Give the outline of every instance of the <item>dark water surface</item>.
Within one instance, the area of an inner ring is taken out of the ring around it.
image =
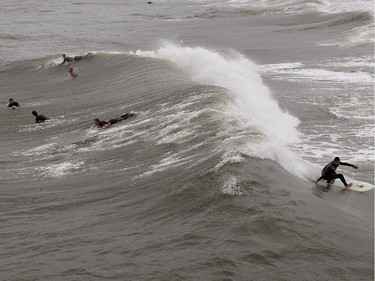
[[[104,3],[88,1],[5,1],[0,8],[0,95],[4,105],[0,110],[0,280],[374,280],[374,192],[345,192],[337,188],[325,193],[308,180],[318,177],[321,167],[335,156],[360,166],[359,170],[344,167],[339,169],[346,176],[374,184],[373,1],[187,1],[160,0],[151,5],[138,1],[108,1]],[[139,114],[104,131],[94,128],[92,120],[96,117],[107,120],[132,110]],[[94,51],[92,58],[60,66],[62,52],[73,56]],[[35,124],[32,109],[52,118],[44,124]],[[14,111],[5,106],[11,96],[22,105]],[[67,71],[70,65],[79,76],[71,80]]]

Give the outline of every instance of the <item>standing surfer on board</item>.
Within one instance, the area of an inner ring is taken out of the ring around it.
[[[352,187],[352,183],[348,184],[347,183],[343,175],[342,174],[338,174],[337,175],[336,170],[339,166],[340,165],[353,167],[354,169],[358,169],[358,166],[343,162],[341,162],[339,157],[335,157],[333,161],[328,164],[322,169],[321,176],[316,182],[317,183],[322,179],[326,180],[328,182],[328,186],[330,185],[329,184],[334,182],[334,180],[338,178],[341,180],[345,187],[345,189]]]

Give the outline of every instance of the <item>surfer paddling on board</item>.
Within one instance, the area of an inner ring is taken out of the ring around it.
[[[325,179],[328,183],[328,188],[330,183],[333,183],[335,179],[339,178],[341,180],[345,187],[345,189],[352,187],[352,183],[348,184],[347,183],[343,175],[342,174],[338,174],[337,175],[336,170],[339,166],[340,165],[353,167],[354,169],[358,169],[358,166],[343,162],[341,162],[339,157],[335,157],[333,161],[328,164],[322,169],[321,176],[316,182],[317,184],[320,180]]]
[[[89,57],[93,56],[93,53],[89,53],[91,52],[87,53],[86,54],[72,57],[69,57],[64,54],[62,54],[63,62],[60,64],[62,65],[66,62],[76,62],[86,58],[91,58]]]
[[[124,114],[119,117],[115,119],[112,119],[108,121],[102,121],[98,118],[95,118],[94,120],[94,124],[99,128],[109,128],[110,126],[119,122],[127,119],[136,115],[137,114],[133,112],[129,112],[129,113]]]
[[[32,113],[36,118],[36,123],[42,123],[46,121],[47,120],[48,120],[50,119],[42,114],[38,114],[36,111],[32,111]]]

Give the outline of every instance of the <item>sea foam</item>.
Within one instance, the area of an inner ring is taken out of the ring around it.
[[[262,80],[259,73],[257,65],[247,58],[239,54],[233,54],[228,56],[200,47],[191,48],[189,47],[182,47],[171,44],[167,44],[155,51],[138,51],[134,54],[141,56],[165,59],[173,62],[176,66],[187,74],[193,81],[198,83],[219,86],[228,89],[234,100],[234,110],[241,113],[247,118],[249,125],[258,129],[265,136],[264,141],[256,143],[248,143],[236,148],[239,152],[249,156],[258,157],[263,159],[267,158],[276,161],[287,170],[292,173],[301,177],[310,178],[306,162],[296,156],[288,147],[288,145],[299,142],[299,133],[297,127],[299,123],[298,119],[287,112],[281,109],[269,90]]]

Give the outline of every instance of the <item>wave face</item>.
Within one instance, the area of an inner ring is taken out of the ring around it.
[[[58,67],[59,60],[51,59],[41,65],[39,61],[22,62],[11,65],[5,74],[15,70],[27,74],[25,80],[36,81],[52,75],[52,82],[39,89],[40,82],[33,82],[39,93],[31,98],[27,96],[25,106],[19,112],[26,113],[32,109],[37,109],[47,115],[52,115],[52,121],[41,126],[21,123],[15,134],[38,134],[42,131],[48,134],[49,138],[37,141],[43,144],[17,151],[11,154],[16,157],[34,157],[29,161],[37,161],[65,159],[65,155],[74,156],[71,163],[82,163],[82,153],[101,151],[105,148],[112,149],[124,147],[137,143],[147,141],[154,146],[164,144],[181,146],[178,152],[170,154],[147,167],[138,176],[166,169],[171,166],[185,165],[189,163],[193,166],[197,159],[211,159],[212,155],[206,151],[215,151],[215,155],[221,158],[224,164],[228,161],[241,162],[242,155],[278,161],[288,170],[293,171],[294,163],[282,163],[285,156],[289,154],[288,160],[296,156],[287,149],[288,145],[298,142],[299,134],[296,127],[299,123],[298,119],[281,110],[268,88],[264,85],[254,64],[240,55],[234,55],[228,58],[218,53],[201,48],[185,48],[169,45],[154,52],[137,52],[137,55],[98,53],[92,61],[86,61],[75,68],[79,74],[79,80],[68,80],[62,72],[66,67]],[[100,132],[90,129],[92,120],[95,116],[100,115],[105,119],[113,118],[129,110],[139,111],[139,116],[134,120],[120,124],[111,130]],[[64,171],[73,171],[80,170],[82,165],[67,165],[40,167],[41,175],[53,175],[54,166],[57,171],[55,176],[64,175]],[[83,129],[84,134],[71,137],[71,133]],[[15,86],[14,78],[7,77],[11,86]],[[80,93],[73,96],[68,87],[73,87],[73,92]],[[25,116],[24,122],[28,123],[33,119]],[[165,74],[172,71],[166,67],[172,68],[177,73]],[[58,87],[63,87],[64,92],[59,93]],[[51,155],[58,155],[57,159],[51,159]],[[4,127],[4,133],[12,128]],[[92,165],[91,169],[96,170],[98,166]],[[173,62],[176,66],[171,66],[168,62]],[[87,69],[94,62],[94,67]],[[95,70],[100,65],[100,71]],[[86,124],[86,128],[79,125]],[[206,167],[208,171],[213,167]]]
[[[289,1],[281,0],[262,0],[258,1],[254,0],[219,0],[215,1],[209,0],[191,0],[185,1],[191,5],[195,5],[208,8],[207,11],[195,14],[196,16],[209,17],[223,16],[226,8],[228,12],[233,8],[238,12],[237,16],[253,14],[251,15],[276,13],[283,14],[295,13],[302,14],[314,13],[331,14],[358,12],[368,12],[373,14],[373,1],[369,0],[361,1],[362,0],[352,1],[328,0],[317,0],[313,1],[299,0],[287,0]],[[177,4],[181,5],[181,3],[175,0],[161,0],[160,2],[164,3]]]
[[[190,48],[167,45],[154,51],[139,51],[134,54],[98,52],[92,58],[72,64],[78,75],[77,79],[68,78],[67,65],[61,66],[57,55],[7,64],[0,73],[1,91],[15,95],[21,104],[19,109],[0,110],[0,160],[2,188],[1,204],[2,262],[1,276],[10,276],[17,271],[17,277],[39,280],[63,279],[102,280],[106,278],[117,280],[185,280],[216,280],[220,279],[247,280],[249,275],[255,280],[301,280],[300,271],[305,280],[325,279],[340,280],[364,279],[373,275],[373,263],[369,261],[372,251],[368,246],[373,229],[368,222],[374,217],[368,211],[372,197],[362,197],[360,205],[348,202],[335,191],[325,196],[300,177],[308,177],[307,171],[316,171],[313,165],[301,160],[289,147],[299,142],[298,119],[282,109],[262,80],[255,64],[237,53],[226,55],[203,48]],[[92,127],[94,117],[107,120],[132,110],[138,112],[138,116],[119,123],[105,131]],[[51,117],[50,121],[39,125],[34,123],[32,109]]]
[[[247,132],[241,140],[233,131],[233,135],[236,139],[235,151],[230,151],[231,154],[242,154],[263,159],[267,158],[279,162],[284,168],[298,176],[309,178],[306,165],[286,147],[299,141],[299,134],[296,128],[299,123],[298,119],[281,110],[276,101],[272,96],[269,90],[263,83],[255,64],[239,54],[234,54],[231,58],[227,58],[217,53],[201,48],[181,48],[170,44],[154,52],[145,52],[139,51],[135,54],[144,56],[155,57],[169,60],[174,63],[195,82],[213,85],[228,89],[233,99],[233,116],[237,115],[244,119],[246,125],[242,128]]]

